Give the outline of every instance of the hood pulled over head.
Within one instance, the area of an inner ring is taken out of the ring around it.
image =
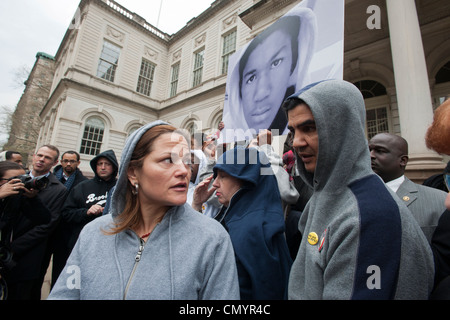
[[[103,157],[107,159],[112,163],[113,167],[112,179],[116,177],[118,172],[118,162],[114,151],[112,150],[107,150],[103,152],[102,152],[93,158],[90,162],[90,166],[94,173],[96,177],[98,177],[97,172],[97,163],[99,159]]]
[[[362,94],[352,83],[342,80],[325,80],[308,85],[287,99],[298,99],[308,105],[313,115],[318,133],[319,143],[316,168],[314,173],[307,172],[300,158],[296,155],[298,168],[300,175],[304,181],[315,189],[322,189],[326,186],[330,190],[337,190],[338,187],[372,173],[370,162],[370,157],[367,140],[365,136],[365,106]]]
[[[146,131],[154,127],[160,125],[168,125],[168,123],[161,121],[155,121],[144,126],[140,128],[134,132],[127,138],[123,151],[122,150],[121,164],[119,168],[119,174],[118,179],[111,197],[110,212],[114,218],[124,210],[126,201],[126,191],[128,179],[128,175],[127,170],[134,150],[137,144]]]

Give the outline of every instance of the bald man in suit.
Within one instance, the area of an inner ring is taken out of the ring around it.
[[[376,174],[380,176],[389,188],[396,193],[399,198],[402,199],[415,218],[425,235],[428,241],[430,242],[435,229],[442,214],[446,209],[444,202],[447,195],[444,191],[417,184],[408,179],[404,174],[408,159],[408,144],[405,139],[397,135],[385,133],[381,133],[374,136],[369,142],[372,169]]]

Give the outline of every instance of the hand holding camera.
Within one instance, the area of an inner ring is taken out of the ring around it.
[[[44,176],[37,177],[33,178],[27,174],[24,174],[13,178],[7,179],[7,183],[3,184],[0,188],[0,199],[2,199],[12,195],[16,195],[22,192],[26,197],[31,198],[35,197],[39,191],[43,189],[47,186],[48,182],[48,178]]]
[[[25,189],[24,183],[22,183],[20,179],[16,178],[9,180],[7,183],[3,184],[0,188],[0,199],[3,199],[12,195],[17,195],[21,191]]]

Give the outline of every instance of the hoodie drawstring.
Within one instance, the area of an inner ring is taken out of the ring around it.
[[[119,283],[121,287],[120,290],[121,288],[120,292],[124,292],[123,281],[123,276],[122,269],[121,269],[117,253],[118,243],[116,242],[120,241],[118,239],[118,234],[115,234],[114,237],[114,243],[115,241],[113,253],[114,254],[114,258],[118,272],[119,276]]]
[[[174,300],[175,299],[174,294],[175,294],[174,285],[173,268],[172,261],[172,255],[171,234],[172,214],[170,214],[169,219],[169,227],[168,231],[169,235],[169,262],[170,276],[171,288],[171,292],[170,296],[171,300]]]

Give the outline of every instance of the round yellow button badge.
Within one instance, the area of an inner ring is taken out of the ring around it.
[[[308,235],[308,240],[309,244],[313,245],[317,244],[319,239],[317,233],[314,232],[310,232]]]

